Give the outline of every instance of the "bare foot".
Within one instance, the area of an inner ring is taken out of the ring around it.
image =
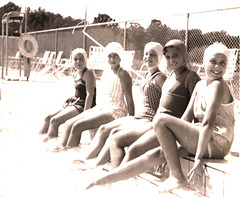
[[[177,179],[176,177],[171,176],[166,180],[160,185],[159,184],[160,190],[159,188],[159,193],[166,193],[170,192],[175,189],[183,187],[186,187],[187,185],[187,181],[184,177],[182,180]]]
[[[67,148],[62,146],[63,145],[59,145],[54,148],[49,150],[51,152],[56,152],[67,151]]]
[[[52,139],[55,139],[59,136],[48,136],[43,139],[43,143],[45,143]]]
[[[51,138],[47,137],[45,138],[44,138],[42,142],[44,143],[49,142],[47,141]]]
[[[44,131],[45,132],[39,132],[39,135],[44,135],[48,133]]]

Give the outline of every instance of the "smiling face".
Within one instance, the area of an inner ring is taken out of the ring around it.
[[[116,69],[115,68],[120,66],[120,63],[121,59],[117,53],[110,53],[108,56],[108,62],[111,67],[112,70]]]
[[[75,54],[73,58],[74,66],[77,70],[81,70],[85,68],[85,60],[83,54],[79,53],[76,54],[76,56]]]
[[[157,66],[158,66],[158,57],[157,53],[153,50],[152,49],[148,51],[145,51],[144,54],[144,62],[145,62],[147,67],[151,68]]]
[[[209,59],[205,67],[205,71],[208,78],[213,80],[218,79],[220,79],[226,72],[227,64],[228,60],[225,54],[219,53],[215,53],[217,54],[212,55]]]
[[[164,54],[166,59],[168,68],[171,70],[176,71],[183,67],[185,62],[185,61],[180,51],[175,47],[167,47]]]

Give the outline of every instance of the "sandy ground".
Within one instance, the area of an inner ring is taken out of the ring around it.
[[[46,150],[57,144],[56,139],[47,144],[42,143],[42,136],[38,136],[38,131],[42,123],[44,116],[53,111],[61,105],[65,99],[73,93],[72,82],[69,77],[63,77],[58,80],[51,78],[36,78],[32,75],[29,81],[10,81],[2,80],[0,86],[1,95],[0,106],[0,197],[8,198],[49,197],[90,197],[94,196],[109,197],[159,197],[158,190],[155,186],[139,178],[135,178],[115,183],[116,184],[100,187],[96,187],[86,191],[85,188],[93,179],[107,173],[101,169],[89,170],[83,170],[79,160],[84,153],[84,149],[79,147],[65,152],[55,153]],[[86,146],[90,140],[88,134],[84,132],[82,146]],[[235,142],[232,149],[239,152],[239,145]],[[174,197],[170,193],[160,197]],[[236,122],[239,130],[239,120]]]
[[[103,169],[87,170],[82,170],[82,166],[78,162],[85,150],[79,147],[69,151],[58,153],[49,152],[48,149],[57,144],[56,139],[47,144],[42,143],[42,136],[38,136],[38,131],[42,123],[44,116],[58,108],[67,97],[71,95],[73,90],[69,88],[72,84],[70,77],[63,77],[58,80],[50,78],[48,79],[37,79],[33,77],[28,81],[10,81],[2,80],[0,86],[1,93],[0,108],[0,197],[22,198],[33,197],[90,197],[94,196],[109,197],[144,197],[148,196],[153,197],[159,197],[158,190],[154,185],[139,178],[130,179],[125,181],[114,183],[116,184],[101,187],[97,187],[87,190],[84,188],[95,178],[106,173]],[[83,134],[83,146],[90,142],[89,133]]]

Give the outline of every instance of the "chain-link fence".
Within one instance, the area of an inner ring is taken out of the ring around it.
[[[203,59],[203,54],[206,47],[215,42],[222,42],[230,49],[237,49],[237,57],[234,70],[231,77],[228,79],[232,88],[235,98],[240,99],[239,83],[239,47],[240,31],[236,22],[240,17],[240,8],[235,8],[195,13],[188,13],[179,15],[163,16],[152,19],[117,22],[90,24],[86,26],[80,26],[67,28],[63,28],[45,31],[31,32],[30,34],[34,35],[38,42],[39,48],[37,56],[42,56],[46,50],[57,52],[63,51],[62,58],[69,58],[72,50],[77,47],[85,48],[88,53],[90,46],[105,46],[110,42],[115,41],[121,43],[126,50],[135,51],[132,67],[137,71],[142,65],[143,50],[146,43],[150,41],[155,41],[165,45],[170,39],[179,39],[185,42],[188,50],[189,60],[192,69],[198,72],[201,77],[204,77],[204,73],[202,65]],[[17,45],[9,48],[9,54],[13,56],[17,50]]]

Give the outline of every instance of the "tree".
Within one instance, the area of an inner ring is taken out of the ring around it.
[[[145,30],[139,23],[135,22],[131,22],[130,25],[130,26],[127,30],[127,39],[128,43],[126,44],[130,45],[132,43],[134,47],[133,50],[137,51],[139,50],[143,50],[145,43]]]
[[[98,14],[98,17],[94,17],[93,25],[95,23],[103,23],[107,22],[116,21],[112,19],[109,15],[105,14]]]
[[[39,6],[38,10],[30,11],[29,13],[28,20],[28,24],[27,31],[37,31],[57,28],[74,26],[78,24],[84,24],[84,20],[80,19],[74,19],[70,16],[65,18],[61,15],[59,14],[55,14],[51,12],[47,12]],[[18,6],[11,2],[9,2],[9,3],[0,8],[0,15],[1,19],[4,14],[12,11],[16,11],[20,12],[21,8],[21,7]],[[14,32],[16,28],[18,28],[19,24],[15,23],[11,23],[13,24],[9,24],[9,35],[13,35]],[[0,33],[2,29],[2,22],[0,25]]]
[[[116,19],[112,19],[109,15],[105,14],[99,14],[97,15],[99,16],[95,17],[94,18],[93,24],[100,23],[114,22],[115,20]],[[108,27],[118,29],[119,27],[118,23],[110,23],[112,24],[107,24],[106,27]]]
[[[14,2],[9,2],[9,3],[0,8],[0,18],[2,21],[2,18],[4,14],[9,12],[16,11],[20,12],[21,9],[22,8],[18,6],[13,3]],[[14,22],[11,24],[9,24],[9,35],[13,35],[16,28],[18,28],[19,24],[19,23]],[[0,27],[0,32],[2,35],[2,23],[1,21]]]
[[[37,31],[42,30],[53,29],[57,28],[74,26],[80,23],[80,22],[84,23],[84,20],[78,19],[76,20],[69,16],[70,17],[63,18],[62,15],[58,14],[55,14],[50,12],[46,12],[44,9],[38,8],[38,10],[33,11],[29,13],[28,27],[28,31]]]

